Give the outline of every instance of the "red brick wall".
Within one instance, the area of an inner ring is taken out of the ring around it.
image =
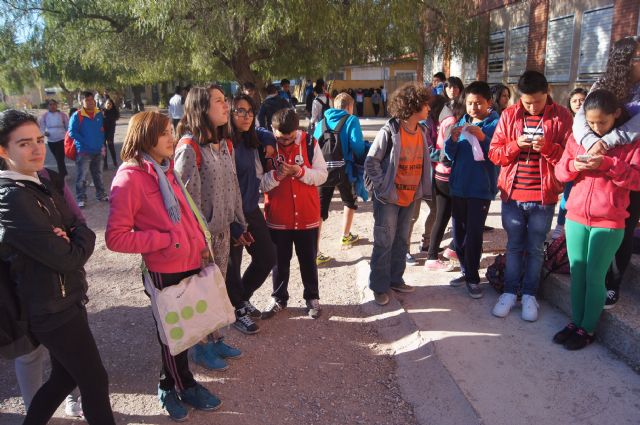
[[[501,8],[511,4],[517,3],[523,0],[474,0],[475,5],[476,9],[475,15],[479,15],[488,12],[492,10]]]
[[[616,0],[614,6],[614,13],[611,39],[612,43],[624,37],[635,35],[638,27],[638,23],[640,7],[640,2],[637,0]]]
[[[529,40],[527,60],[527,70],[535,70],[540,72],[544,72],[545,62],[545,56],[549,10],[549,0],[532,0],[530,5],[529,24]]]

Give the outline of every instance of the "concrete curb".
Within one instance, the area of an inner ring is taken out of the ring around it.
[[[418,423],[422,425],[464,425],[483,424],[479,415],[438,357],[436,342],[424,336],[398,300],[391,294],[389,305],[382,307],[376,305],[373,299],[373,293],[368,288],[369,263],[363,260],[356,264],[356,290],[364,313],[372,317],[380,316],[380,320],[376,320],[375,327],[396,360],[397,368],[396,373],[403,399],[411,404]],[[431,390],[425,391],[428,386]]]
[[[636,372],[640,372],[640,307],[637,303],[637,295],[627,291],[620,299],[614,308],[610,310],[603,310],[596,334],[598,341],[630,365]],[[571,318],[570,276],[551,273],[540,285],[541,296]]]

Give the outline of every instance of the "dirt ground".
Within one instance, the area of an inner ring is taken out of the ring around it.
[[[189,424],[245,425],[314,424],[323,425],[368,424],[410,425],[416,423],[411,407],[400,397],[393,358],[379,343],[379,338],[359,304],[355,286],[355,265],[362,259],[368,259],[371,251],[371,204],[361,204],[352,232],[361,234],[361,242],[350,250],[342,250],[338,243],[342,217],[342,206],[336,193],[329,219],[323,228],[322,250],[337,259],[319,270],[321,300],[324,310],[319,320],[308,319],[303,309],[302,290],[296,257],[292,262],[289,308],[272,319],[260,322],[261,333],[248,337],[230,328],[224,331],[228,342],[242,349],[245,357],[231,362],[230,368],[224,372],[212,372],[193,366],[197,379],[222,399],[222,408],[214,413],[191,411]],[[97,234],[96,249],[86,267],[89,281],[89,320],[110,379],[111,402],[118,424],[161,424],[172,423],[158,406],[156,392],[160,361],[160,354],[148,299],[144,294],[139,270],[140,256],[113,253],[105,247],[104,232],[109,206],[92,200],[93,188],[89,188],[90,201],[84,211],[89,225]],[[11,361],[0,360],[0,424],[10,425],[22,423],[24,412]],[[268,305],[271,285],[270,277],[252,300],[259,309]],[[65,417],[59,408],[51,424],[61,425],[79,421]],[[120,120],[116,140],[121,140],[126,130],[126,120]],[[114,172],[111,168],[104,176],[105,183],[109,185]],[[74,184],[71,176],[66,182]],[[72,177],[76,171],[70,167]]]

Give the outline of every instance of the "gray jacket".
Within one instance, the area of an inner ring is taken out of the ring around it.
[[[242,199],[235,168],[235,161],[226,143],[221,141],[219,151],[215,151],[208,145],[200,145],[201,157],[201,165],[199,170],[196,161],[196,153],[191,146],[185,144],[178,147],[175,153],[175,169],[180,175],[189,193],[200,208],[202,213],[207,221],[209,231],[215,235],[229,230],[231,223],[238,223],[246,232],[247,226],[242,207]]]
[[[377,134],[365,160],[365,182],[368,188],[378,200],[384,203],[396,203],[398,199],[395,183],[396,172],[399,164],[401,147],[400,132],[400,125],[397,119],[391,118]],[[424,150],[422,174],[421,181],[416,191],[414,199],[430,199],[432,192],[432,169],[430,160],[429,141],[426,127],[419,125],[419,129],[422,133]],[[391,150],[387,147],[391,142]]]

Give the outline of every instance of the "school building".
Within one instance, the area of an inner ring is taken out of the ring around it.
[[[527,69],[543,72],[547,76],[552,88],[552,94],[557,101],[565,103],[568,92],[577,86],[588,87],[604,72],[611,43],[623,37],[640,34],[640,0],[476,0],[476,14],[481,21],[479,39],[481,48],[476,56],[469,58],[453,57],[447,61],[437,53],[425,60],[425,80],[430,80],[434,73],[442,70],[447,75],[460,76],[466,84],[476,79],[513,86],[523,71]]]

